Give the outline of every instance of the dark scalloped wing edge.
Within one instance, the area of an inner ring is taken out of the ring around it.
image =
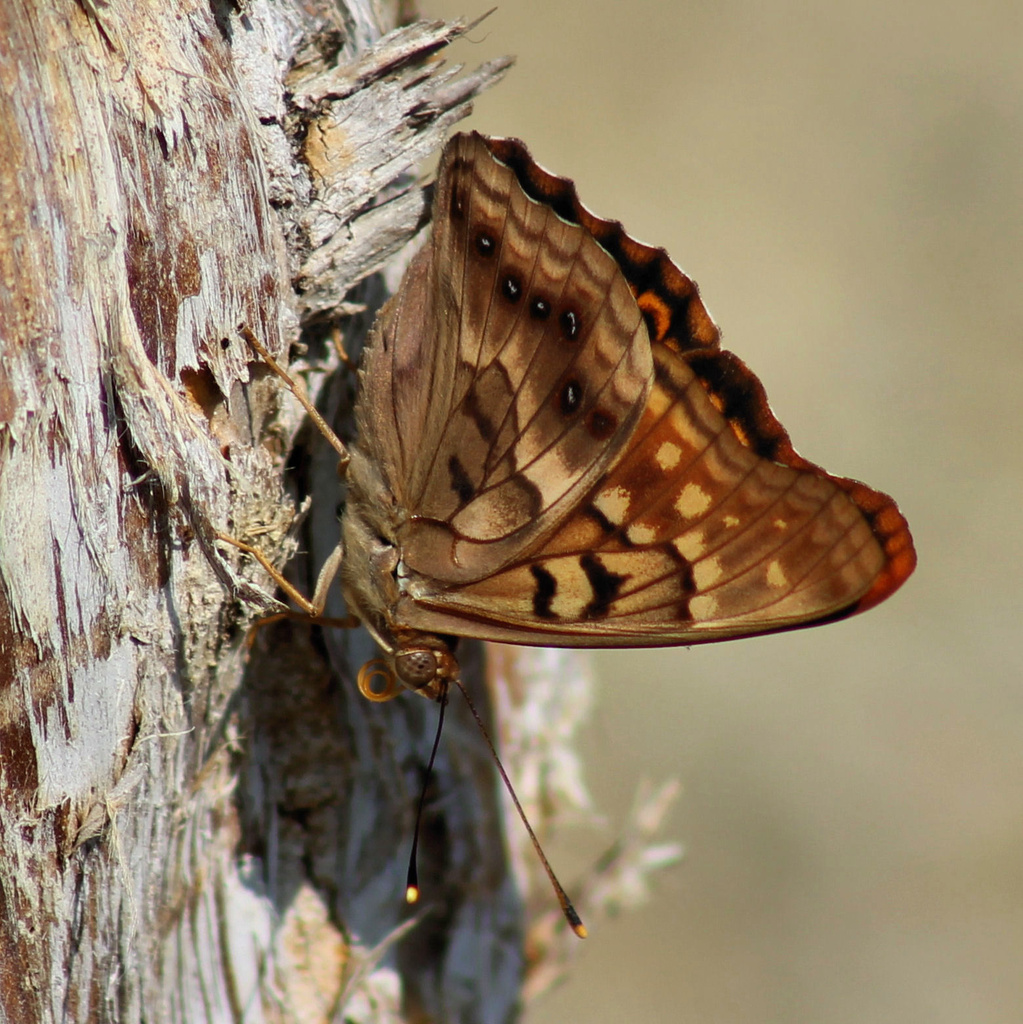
[[[700,298],[697,284],[673,262],[664,249],[651,247],[630,237],[619,222],[598,217],[581,204],[573,181],[551,174],[534,161],[524,143],[512,138],[501,139],[480,136],[494,157],[511,168],[528,196],[549,206],[564,220],[584,226],[620,266],[644,314],[652,338],[677,352],[716,349],[720,340],[720,332]]]
[[[497,160],[512,168],[527,196],[550,207],[562,219],[585,227],[619,265],[644,314],[653,344],[661,344],[690,366],[741,442],[763,457],[792,467],[812,471],[833,481],[848,494],[863,513],[886,555],[886,565],[863,597],[828,619],[843,618],[875,606],[897,590],[916,567],[916,554],[908,525],[893,498],[856,480],[835,476],[797,453],[785,429],[772,412],[762,383],[738,356],[719,347],[720,332],[700,298],[697,284],[674,263],[663,248],[649,246],[628,236],[620,222],[599,217],[583,206],[572,180],[549,173],[534,160],[525,144],[515,138],[492,138],[477,134]]]

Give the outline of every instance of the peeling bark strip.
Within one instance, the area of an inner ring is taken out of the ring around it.
[[[310,169],[314,189],[308,205],[293,224],[307,250],[295,280],[302,321],[330,311],[343,301],[353,285],[393,257],[428,220],[428,203],[412,172],[438,149],[437,142],[465,115],[472,97],[502,78],[512,60],[494,60],[465,75],[460,64],[448,69],[435,63],[427,76],[422,62],[472,28],[471,24],[417,23],[388,35],[351,64],[340,64],[325,70],[297,69],[288,80],[293,103],[309,120],[301,156]],[[390,125],[386,133],[379,130],[381,117]],[[366,195],[376,196],[374,204],[367,209]]]

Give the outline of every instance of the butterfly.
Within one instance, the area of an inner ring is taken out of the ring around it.
[[[664,252],[629,238],[619,222],[598,218],[581,204],[573,184],[538,167],[521,141],[468,134],[452,136],[442,153],[432,203],[432,238],[410,264],[398,291],[382,309],[364,351],[356,410],[358,439],[347,454],[347,499],[342,521],[341,584],[348,608],[365,625],[386,655],[385,676],[436,700],[458,676],[456,637],[529,645],[585,647],[688,645],[810,626],[862,612],[890,596],[914,571],[916,556],[907,523],[893,500],[859,482],[832,475],[798,455],[769,406],[762,384],[739,358],[719,346],[720,335],[693,282]],[[400,687],[378,689],[359,683],[366,696],[391,697]]]

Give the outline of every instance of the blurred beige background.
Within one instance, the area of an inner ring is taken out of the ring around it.
[[[607,834],[585,832],[572,849],[601,852],[641,778],[680,777],[686,788],[669,830],[688,847],[684,862],[658,877],[656,905],[600,926],[587,942],[569,983],[534,1008],[529,1023],[623,1021],[1016,1024],[1023,1019],[1023,633],[1020,622],[1023,508],[1023,3],[760,3],[507,1],[452,56],[472,64],[502,52],[519,55],[508,81],[479,103],[472,125],[487,133],[520,135],[550,170],[575,178],[585,204],[667,251],[696,278],[726,340],[764,380],[776,411],[805,456],[896,495],[914,529],[922,564],[895,599],[862,617],[827,628],[688,651],[616,652],[600,659],[601,701],[587,739],[589,781],[611,821]],[[480,14],[491,0],[421,0],[424,15]]]

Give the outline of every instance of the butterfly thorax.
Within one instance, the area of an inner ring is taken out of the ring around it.
[[[448,682],[458,677],[458,666],[447,638],[401,626],[397,610],[405,588],[407,574],[402,562],[399,537],[406,514],[399,508],[374,461],[353,447],[347,473],[348,496],[342,522],[342,536],[345,555],[341,571],[341,585],[349,610],[357,615],[385,653],[396,678],[406,687],[431,699],[439,699]]]

